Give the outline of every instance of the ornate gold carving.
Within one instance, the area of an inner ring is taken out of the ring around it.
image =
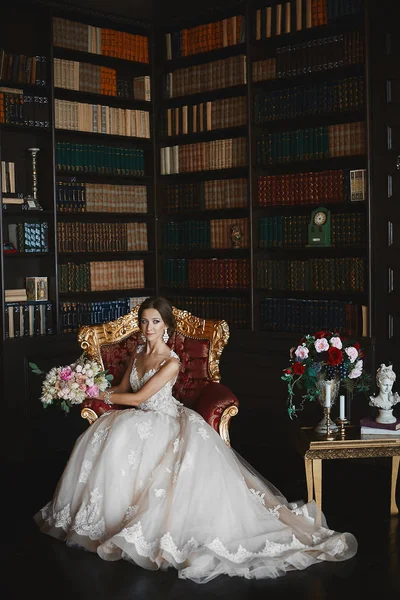
[[[90,326],[84,326],[80,328],[78,335],[78,341],[82,349],[93,359],[97,361],[103,366],[100,349],[103,344],[112,344],[121,341],[135,332],[139,330],[137,322],[137,310],[129,313],[115,320],[100,325]]]
[[[177,309],[173,306],[173,311],[176,322],[176,330],[183,335],[195,339],[205,339],[210,341],[210,350],[208,358],[208,373],[211,381],[220,382],[219,362],[221,354],[229,339],[229,327],[227,322],[223,320],[207,320],[196,317],[189,312]],[[82,349],[93,359],[98,361],[104,369],[100,348],[105,344],[112,344],[121,341],[139,330],[138,323],[138,316],[139,304],[130,313],[110,322],[101,325],[81,327],[78,334],[78,341]]]
[[[357,448],[346,448],[334,450],[308,450],[305,455],[305,458],[313,460],[318,459],[328,460],[331,459],[365,458],[384,457],[396,456],[400,455],[400,447],[359,447]]]
[[[81,410],[81,417],[88,420],[89,424],[91,425],[98,417],[96,413],[90,408],[86,407]]]
[[[221,438],[223,439],[227,446],[231,446],[230,442],[229,431],[229,424],[232,417],[238,414],[238,407],[234,405],[225,409],[221,417],[219,424],[219,433]]]

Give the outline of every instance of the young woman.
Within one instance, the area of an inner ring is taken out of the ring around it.
[[[251,578],[277,577],[292,569],[303,569],[319,561],[338,561],[350,558],[357,552],[357,543],[352,534],[335,532],[329,529],[314,502],[306,504],[292,504],[226,444],[198,413],[185,407],[172,396],[172,389],[179,371],[179,358],[165,343],[174,327],[172,307],[165,298],[155,297],[143,301],[138,317],[144,343],[138,347],[120,384],[100,394],[101,400],[126,407],[104,414],[78,438],[52,500],[34,517],[42,532],[95,552],[104,560],[126,559],[147,569],[177,568],[179,576],[203,584],[221,574]]]

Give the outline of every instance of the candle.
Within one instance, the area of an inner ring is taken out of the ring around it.
[[[345,397],[344,395],[340,395],[339,412],[339,417],[341,420],[345,420]]]
[[[329,381],[326,382],[325,391],[325,406],[326,408],[330,408],[331,406],[331,382]]]

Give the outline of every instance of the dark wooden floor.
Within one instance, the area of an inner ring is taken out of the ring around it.
[[[104,562],[96,555],[80,550],[68,548],[62,543],[38,532],[31,516],[49,500],[68,455],[61,454],[37,462],[29,458],[22,464],[6,464],[2,466],[1,478],[2,514],[1,559],[2,571],[0,596],[2,600],[21,600],[37,595],[42,599],[127,600],[188,599],[219,598],[229,600],[259,600],[290,598],[294,600],[368,599],[387,600],[400,600],[400,519],[389,516],[390,459],[331,461],[324,463],[324,490],[323,509],[330,528],[354,533],[359,543],[359,553],[351,560],[341,563],[322,563],[300,572],[292,572],[275,580],[250,581],[222,576],[208,584],[200,585],[178,579],[176,572],[172,568],[166,572],[145,571],[124,561]],[[256,442],[252,439],[236,449],[292,501],[306,497],[306,488],[302,459],[286,444],[287,452],[274,452],[269,442]]]

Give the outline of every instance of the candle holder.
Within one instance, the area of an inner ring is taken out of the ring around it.
[[[326,428],[325,439],[329,441],[334,440],[336,437],[336,432],[332,431],[331,424],[331,419],[330,417],[331,407],[326,407],[325,405],[324,410]]]
[[[37,195],[37,188],[38,190],[37,181],[37,155],[40,150],[41,149],[32,147],[27,149],[31,153],[32,167],[32,196],[28,195],[25,199],[28,210],[43,210],[38,200]]]
[[[339,428],[339,432],[342,439],[346,438],[345,437],[345,426],[349,424],[349,420],[346,418],[340,419],[342,418],[338,418],[337,417],[336,422]]]

